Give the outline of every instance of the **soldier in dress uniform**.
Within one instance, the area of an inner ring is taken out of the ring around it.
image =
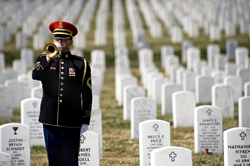
[[[47,55],[45,51],[38,57],[33,70],[32,77],[33,79],[42,81],[43,90],[43,94],[39,119],[39,122],[43,123],[44,135],[48,158],[49,166],[78,166],[78,157],[80,142],[80,135],[87,130],[90,121],[92,102],[91,70],[89,64],[86,59],[75,55],[71,55],[70,48],[73,42],[73,38],[78,32],[77,28],[70,23],[62,21],[54,21],[48,26],[53,35],[53,43],[57,46],[60,51],[57,51],[56,56]]]

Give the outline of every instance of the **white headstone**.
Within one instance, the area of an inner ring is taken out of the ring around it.
[[[193,47],[193,42],[191,41],[186,40],[182,42],[182,54],[181,55],[182,59],[181,57],[182,62],[186,62],[187,60],[187,49],[191,47]]]
[[[176,92],[172,94],[173,106],[173,124],[174,128],[179,127],[193,127],[194,125],[194,109],[196,106],[195,94],[193,92],[185,91],[179,91],[181,92]]]
[[[200,49],[199,49],[195,47],[190,47],[192,48],[188,48],[187,51],[187,69],[191,70],[193,69],[193,65],[194,61],[200,61]]]
[[[0,126],[0,151],[5,152],[12,155],[12,165],[30,165],[31,154],[30,153],[30,128],[29,126],[18,123],[10,123]]]
[[[82,134],[81,133],[80,140],[80,145],[78,161],[79,166],[88,165],[99,166],[100,164],[100,154],[99,149],[100,151],[100,144],[99,146],[100,141],[99,138],[99,134],[96,133],[91,131],[87,131]]]
[[[248,96],[249,97],[245,97],[239,98],[238,107],[238,121],[239,127],[246,127],[250,128],[250,120],[249,122],[250,116],[250,97]]]
[[[150,166],[150,152],[153,150],[161,147],[170,146],[170,123],[166,121],[160,120],[146,120],[148,121],[141,122],[139,125],[139,132],[140,130],[139,139],[139,146],[140,162],[140,166]]]
[[[173,111],[172,100],[172,94],[174,93],[182,90],[182,87],[181,86],[174,83],[164,83],[161,87],[162,94],[161,101],[162,99],[161,104],[162,102],[161,107],[161,114],[164,115],[172,115]]]
[[[233,90],[233,94],[234,102],[237,103],[239,98],[242,97],[242,86],[240,86],[238,85],[242,85],[242,81],[240,77],[232,76],[225,76],[224,79],[224,84],[227,85],[231,86]]]
[[[227,130],[223,132],[224,138],[224,166],[229,166],[234,165],[241,166],[246,165],[244,166],[250,165],[250,152],[249,154],[250,148],[250,138],[249,140],[250,134],[250,128],[240,127],[235,127],[237,128],[232,128]]]
[[[32,88],[31,89],[31,98],[42,98],[43,94],[43,90],[41,86],[36,86]]]
[[[144,88],[140,86],[136,85],[129,85],[125,87],[124,88],[123,108],[123,119],[126,120],[130,120],[131,118],[131,101],[133,98],[140,97],[144,97],[146,96],[146,92]]]
[[[7,86],[10,90],[12,104],[12,108],[19,108],[20,106],[21,101],[23,98],[22,99],[22,94],[21,83],[16,80],[12,79],[14,80],[8,80],[5,82],[5,86]]]
[[[238,44],[237,40],[232,39],[228,39],[226,42],[226,55],[228,56],[229,60],[234,60],[235,58],[235,50],[238,46]]]
[[[21,60],[25,65],[26,63],[26,67],[28,68],[32,68],[34,65],[34,51],[32,49],[24,48],[22,49],[21,50]]]
[[[212,104],[213,106],[217,106],[221,108],[222,108],[222,114],[223,118],[234,118],[234,107],[233,92],[233,88],[232,90],[231,86],[221,84],[217,84],[212,87]]]
[[[247,97],[245,96],[250,96],[250,82],[246,82],[244,85],[244,96]]]
[[[168,147],[163,147],[153,150],[150,155],[151,155],[151,166],[187,166],[191,166],[193,165],[192,158],[192,151],[189,149],[181,147],[171,146],[166,146]]]
[[[155,100],[150,98],[142,97],[138,97],[131,100],[131,138],[134,139],[139,139],[139,123],[143,122],[144,121],[152,119],[156,119],[157,115],[157,105]]]
[[[91,131],[96,133],[99,134],[100,141],[99,146],[100,144],[100,151],[99,149],[100,155],[101,156],[103,155],[103,151],[102,136],[102,113],[100,109],[94,109],[96,108],[92,109],[90,123],[88,127],[88,131]]]
[[[235,61],[236,65],[243,67],[247,67],[248,65],[248,49],[245,47],[239,47],[235,49]]]
[[[207,47],[207,56],[208,66],[213,67],[214,67],[215,63],[215,57],[220,54],[220,49],[219,45],[211,44],[210,43]]]
[[[197,76],[196,79],[195,87],[196,85],[195,91],[197,103],[211,103],[212,100],[211,89],[214,84],[214,78],[210,76]]]
[[[222,116],[222,109],[218,107],[208,105],[205,105],[197,107],[194,110],[194,131],[195,153],[206,152],[221,154],[222,152],[222,133],[223,129],[222,127],[223,123]]]
[[[42,123],[41,123],[38,121],[40,112],[40,109],[41,99],[35,98],[28,98],[21,101],[21,123],[26,125],[30,126],[30,136],[31,146],[45,146]]]
[[[11,97],[12,97],[10,93],[10,89],[7,87],[3,85],[0,85],[0,119],[3,120],[11,120],[13,117],[13,115],[12,102]]]

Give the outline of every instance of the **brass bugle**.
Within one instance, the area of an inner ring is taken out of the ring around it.
[[[60,50],[54,43],[47,43],[44,47],[44,53],[48,56],[52,58],[54,58],[60,56],[61,52],[61,48]]]

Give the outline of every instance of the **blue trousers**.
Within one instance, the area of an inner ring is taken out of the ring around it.
[[[80,140],[80,128],[68,128],[51,126],[47,125],[43,125],[45,143],[46,145],[49,166],[78,166],[78,159]]]

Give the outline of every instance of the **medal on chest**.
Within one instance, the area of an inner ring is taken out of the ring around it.
[[[75,72],[75,68],[69,68],[69,77],[75,77],[76,73]]]

